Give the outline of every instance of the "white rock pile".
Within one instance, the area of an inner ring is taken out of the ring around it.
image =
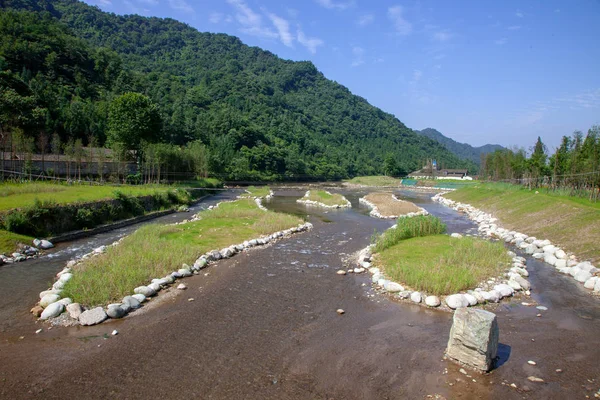
[[[81,261],[104,253],[108,247],[102,246],[76,260],[69,261],[64,269],[57,274],[57,279],[51,289],[41,292],[39,304],[30,311],[43,320],[55,318],[67,311],[70,318],[85,326],[98,324],[108,319],[116,319],[121,318],[137,308],[150,297],[157,295],[157,293],[175,283],[177,279],[185,278],[193,275],[213,262],[234,256],[238,253],[254,247],[261,246],[292,235],[312,229],[313,225],[308,222],[291,228],[224,248],[220,250],[212,250],[202,255],[190,266],[183,264],[181,268],[163,277],[152,279],[149,284],[135,288],[132,295],[125,296],[120,303],[109,304],[106,308],[98,307],[91,309],[85,309],[82,305],[75,303],[69,298],[61,298],[61,294],[65,284],[73,277],[72,268]],[[122,238],[109,246],[116,246],[124,239]]]
[[[304,197],[297,200],[298,203],[300,203],[311,206],[316,206],[326,208],[338,209],[341,208],[351,208],[351,203],[343,195],[342,198],[343,204],[329,205],[319,202],[308,199],[310,195],[310,190],[306,192]],[[331,192],[326,191],[327,194],[331,195]]]
[[[466,214],[469,218],[477,223],[479,233],[483,236],[502,240],[515,246],[536,259],[541,260],[555,267],[558,272],[568,275],[577,281],[583,284],[585,289],[591,290],[595,293],[600,293],[600,270],[588,261],[580,262],[575,255],[567,253],[562,249],[554,245],[548,240],[541,240],[516,231],[510,231],[499,226],[496,218],[468,204],[460,203],[444,198],[442,192],[432,197],[433,200],[453,209]],[[512,273],[522,273],[519,268],[511,268]]]
[[[34,239],[33,242],[33,246],[24,245],[14,252],[9,255],[0,254],[0,265],[6,264],[10,264],[24,261],[37,258],[40,254],[41,250],[46,250],[55,246],[52,243],[46,240]]]

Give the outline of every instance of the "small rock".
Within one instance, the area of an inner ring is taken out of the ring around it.
[[[141,286],[134,289],[134,293],[138,294],[142,294],[146,297],[150,297],[156,295],[156,291],[153,289],[147,286]]]
[[[73,303],[66,306],[67,311],[72,319],[79,319],[79,317],[83,311],[83,310],[82,306],[78,303]]]
[[[385,290],[392,293],[404,291],[404,287],[396,282],[386,281],[384,285],[383,286]]]
[[[178,285],[177,288],[179,290],[183,290],[187,289],[187,286],[184,284],[182,283]]]
[[[138,298],[135,297],[138,296],[144,296],[142,295],[136,295],[132,296],[125,296],[122,301],[123,305],[124,305],[130,309],[136,309],[141,307],[141,303]]]
[[[118,334],[119,332],[117,330],[113,330],[111,334],[113,336],[119,335]]]
[[[49,294],[47,295],[46,295],[40,300],[39,305],[44,308],[48,307],[51,304],[56,302],[60,300],[60,296],[56,294]]]
[[[470,306],[469,305],[469,303],[467,299],[461,294],[455,294],[448,296],[444,299],[449,308],[454,309],[462,308]]]
[[[39,318],[44,310],[44,308],[38,305],[38,306],[33,307],[30,311],[34,316]]]
[[[461,369],[460,367],[459,372],[465,375],[467,375],[467,371],[462,368]]]
[[[562,371],[562,369],[556,369],[555,372],[557,373],[561,373]]]
[[[147,299],[145,295],[141,294],[135,294],[130,297],[136,298],[135,299],[140,303],[142,303],[146,301]]]
[[[541,378],[533,376],[529,376],[527,379],[532,382],[543,382],[545,381]]]
[[[535,361],[529,360],[528,363],[530,365],[534,365],[534,367],[537,363]]]
[[[42,332],[44,330],[40,328],[41,329],[36,330],[35,333],[38,334]]]
[[[436,307],[440,306],[441,302],[438,296],[427,296],[425,299],[425,304],[430,307]]]
[[[543,306],[537,306],[536,308],[543,311],[547,311],[548,309],[547,307]]]
[[[344,314],[346,312],[342,309],[337,309],[336,312],[340,315]]]
[[[56,302],[49,305],[49,306],[45,308],[40,317],[43,320],[56,317],[62,313],[64,311],[65,307],[62,303]]]
[[[79,316],[79,320],[82,325],[86,326],[98,324],[102,322],[108,318],[107,314],[102,307],[97,307],[90,310],[85,311]]]
[[[188,298],[188,302],[190,302],[194,301],[194,298]]]
[[[112,304],[114,305],[109,305],[106,311],[106,315],[111,318],[114,319],[118,319],[124,317],[126,314],[125,310],[119,305],[117,304]]]
[[[46,250],[54,247],[54,245],[50,242],[46,240],[41,240],[38,246],[37,244],[36,247],[40,247],[42,249]]]
[[[422,296],[420,292],[414,291],[416,292],[412,292],[410,296],[411,301],[412,301],[415,303],[420,303],[422,299]]]
[[[338,270],[337,273],[339,275],[345,275],[348,273],[344,270]]]

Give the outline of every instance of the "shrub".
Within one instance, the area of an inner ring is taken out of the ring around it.
[[[439,218],[429,215],[425,216],[420,216],[409,218],[399,218],[396,229],[389,229],[376,240],[375,249],[378,252],[386,249],[398,243],[403,240],[415,237],[419,237],[444,233],[446,230],[446,226]]]

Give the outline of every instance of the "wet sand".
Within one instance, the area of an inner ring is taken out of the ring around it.
[[[368,275],[337,276],[343,257],[366,246],[374,229],[381,231],[392,224],[350,210],[322,212],[311,218],[315,230],[225,260],[186,280],[187,290],[177,292],[144,313],[92,327],[52,328],[24,315],[22,322],[0,333],[0,397],[8,399],[31,398],[110,398],[295,399],[410,399],[439,394],[447,398],[548,398],[553,399],[584,398],[600,388],[600,339],[600,302],[548,266],[528,260],[534,299],[549,308],[548,312],[505,302],[497,308],[503,354],[502,365],[488,375],[473,373],[470,379],[458,371],[460,367],[442,359],[451,323],[452,314],[394,301],[371,290]],[[473,226],[452,211],[424,201],[420,205],[450,222],[452,232]],[[303,214],[303,209],[293,204],[297,197],[289,196],[277,200],[272,207]],[[545,383],[532,383],[525,379],[532,374],[544,379]],[[336,313],[338,307],[347,311],[343,316]],[[536,360],[537,366],[527,365],[527,360]],[[113,329],[119,330],[118,336],[109,336]],[[501,382],[517,384],[517,390]],[[33,333],[40,327],[44,327],[42,334]]]

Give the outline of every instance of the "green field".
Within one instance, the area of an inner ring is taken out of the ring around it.
[[[185,263],[192,265],[198,257],[208,251],[225,247],[301,224],[302,220],[291,215],[260,210],[253,200],[241,199],[234,202],[222,203],[217,208],[201,212],[199,221],[178,225],[146,225],[124,239],[120,245],[111,248],[104,254],[85,261],[75,268],[73,278],[68,282],[62,295],[87,306],[100,305],[119,300],[124,296],[132,293],[135,287],[148,283],[153,278],[162,277],[179,268]]]
[[[352,180],[344,181],[350,184],[379,187],[400,187],[402,180],[387,176],[363,176],[350,179]]]
[[[541,239],[548,239],[565,250],[572,252],[582,259],[600,260],[600,203],[594,203],[582,198],[568,196],[563,194],[550,192],[529,190],[520,186],[492,183],[481,183],[469,187],[465,187],[444,196],[450,199],[470,204],[487,212],[499,219],[500,225],[507,229],[516,230]]]
[[[458,239],[445,235],[431,235],[403,240],[398,243],[379,252],[375,259],[375,265],[381,268],[387,277],[412,289],[436,295],[446,295],[469,289],[473,289],[483,280],[500,275],[507,267],[510,260],[503,245],[498,242],[490,242],[479,239],[467,237]]]
[[[83,202],[91,202],[101,200],[114,198],[115,190],[130,196],[139,196],[150,195],[159,192],[166,192],[173,189],[173,186],[163,185],[154,185],[134,186],[122,185],[118,186],[74,184],[74,185],[46,183],[25,183],[19,184],[5,183],[0,186],[0,212],[17,208],[22,208],[34,205],[36,200],[43,202],[50,201],[59,204],[65,204]]]

